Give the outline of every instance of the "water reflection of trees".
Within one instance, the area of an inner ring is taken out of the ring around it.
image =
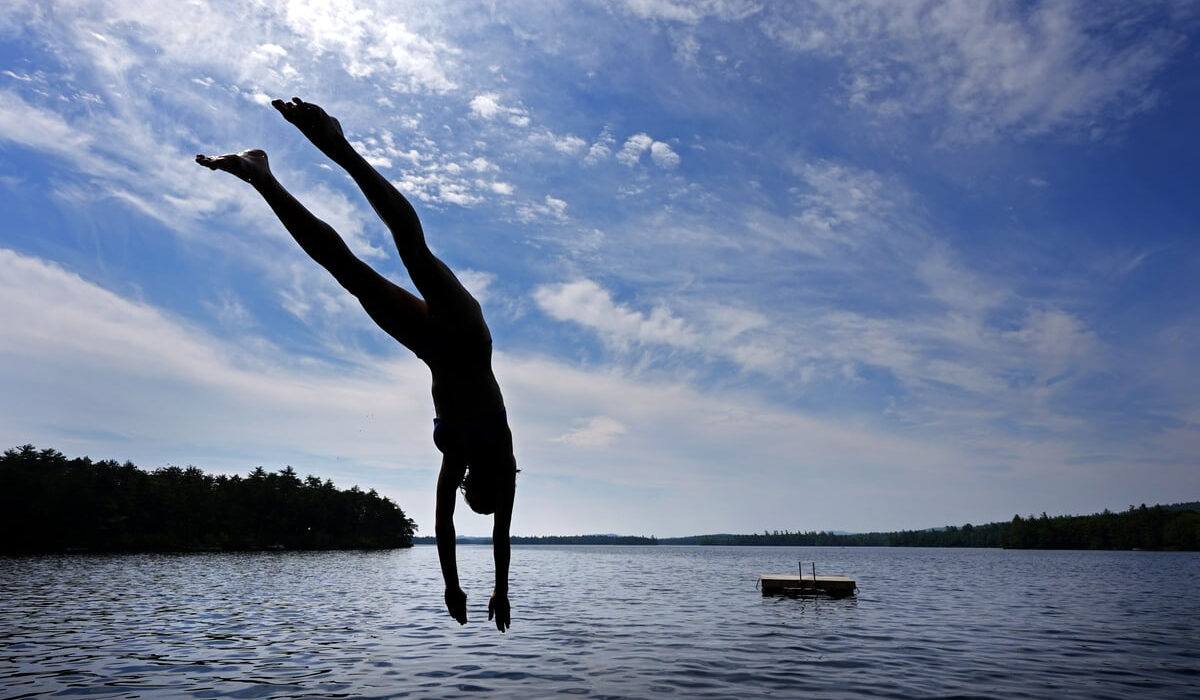
[[[148,473],[129,462],[66,457],[58,451],[25,446],[3,452],[0,463],[0,552],[93,551],[135,551],[382,548],[410,546],[416,526],[395,503],[372,490],[337,489],[332,482],[311,475],[302,480],[290,466],[272,474],[259,466],[247,476],[210,475],[195,467],[166,467]]]

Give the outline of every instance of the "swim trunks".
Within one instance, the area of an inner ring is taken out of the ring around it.
[[[445,455],[465,456],[469,457],[482,452],[493,452],[497,450],[506,450],[511,454],[511,434],[507,421],[506,411],[502,410],[493,416],[465,421],[459,421],[434,418],[433,439],[436,447]]]

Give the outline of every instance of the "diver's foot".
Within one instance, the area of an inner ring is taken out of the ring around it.
[[[335,161],[350,148],[337,119],[329,115],[318,105],[306,102],[297,97],[293,97],[291,103],[278,99],[272,101],[272,106],[277,109],[286,120],[294,125],[320,150]]]
[[[197,163],[210,169],[227,172],[251,184],[258,184],[266,181],[271,178],[271,174],[266,153],[259,149],[252,149],[235,154],[228,154],[210,157],[203,155],[197,155],[195,159]]]

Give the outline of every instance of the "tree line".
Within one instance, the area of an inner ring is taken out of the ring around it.
[[[157,551],[384,548],[411,546],[416,526],[395,503],[372,490],[337,489],[332,482],[310,475],[302,480],[290,466],[272,474],[260,466],[246,476],[208,475],[198,468],[171,466],[148,472],[129,462],[67,457],[55,450],[26,445],[5,451],[0,458],[0,553],[20,553],[77,551]]]
[[[659,543],[656,537],[628,536],[609,534],[592,534],[586,535],[515,536],[511,536],[510,540],[511,544],[528,545],[653,545]],[[461,544],[482,544],[491,545],[491,537],[470,537],[458,536],[455,541]],[[436,538],[431,536],[413,538],[415,544],[436,544]]]
[[[918,530],[848,534],[819,531],[767,531],[757,534],[715,534],[665,538],[604,535],[513,537],[511,543],[532,545],[575,544],[621,545],[782,546],[979,547],[998,547],[1018,549],[1130,549],[1200,551],[1200,501],[1163,506],[1132,506],[1121,514],[1109,511],[1087,516],[1014,516],[1013,521]],[[458,538],[461,543],[490,544],[490,537]],[[434,544],[435,537],[416,538],[418,544]]]
[[[1200,503],[1185,503],[1171,506],[1133,507],[1122,513],[1105,512],[1089,516],[1063,516],[1049,517],[1043,512],[1039,518],[1014,516],[1006,534],[1005,545],[1015,548],[1054,549],[1130,549],[1199,551],[1200,545]]]
[[[1098,514],[1079,516],[1014,516],[1012,521],[921,530],[851,534],[820,532],[767,531],[760,534],[722,534],[658,539],[662,544],[793,546],[991,547],[1030,549],[1131,549],[1200,551],[1200,501],[1166,506],[1130,506],[1126,512],[1116,513],[1106,510]]]

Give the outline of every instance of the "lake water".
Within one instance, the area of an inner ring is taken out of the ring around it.
[[[460,568],[472,619],[461,628],[444,612],[436,550],[423,546],[389,552],[0,557],[0,698],[71,696],[180,698],[483,697],[797,697],[1200,697],[1200,554],[859,548],[515,547],[512,568],[513,627],[503,635],[485,621],[492,568],[489,546],[459,546]],[[843,600],[763,598],[756,589],[758,573],[792,573],[798,560],[817,560],[817,573],[853,575],[861,591]]]

